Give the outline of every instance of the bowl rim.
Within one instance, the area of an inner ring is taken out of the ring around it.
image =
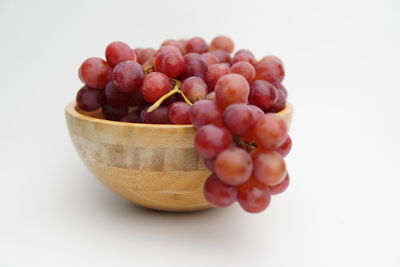
[[[124,122],[114,121],[103,119],[92,117],[88,115],[79,112],[77,109],[76,101],[72,101],[66,105],[65,109],[65,113],[69,115],[82,120],[95,122],[98,123],[117,126],[132,127],[155,128],[194,128],[192,124],[158,124],[138,123]],[[292,113],[292,105],[290,102],[286,102],[285,108],[276,114],[284,115]]]

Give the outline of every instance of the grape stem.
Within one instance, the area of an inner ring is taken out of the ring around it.
[[[239,136],[235,136],[234,138],[234,142],[241,147],[247,151],[250,152],[257,148],[256,143],[254,142],[246,142],[241,138]]]
[[[175,82],[175,85],[173,89],[159,99],[151,106],[147,109],[147,113],[151,112],[158,108],[167,98],[176,93],[179,93],[183,98],[186,103],[190,106],[192,106],[192,104],[190,101],[184,94],[180,89],[182,85],[182,82],[176,79],[170,79]]]

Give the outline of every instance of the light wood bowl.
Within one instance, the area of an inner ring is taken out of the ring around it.
[[[190,125],[164,125],[116,122],[103,119],[100,112],[86,113],[77,109],[75,102],[71,102],[65,109],[67,123],[70,135],[76,149],[81,158],[93,174],[104,184],[117,194],[139,205],[153,209],[169,211],[189,211],[205,209],[211,207],[203,195],[203,185],[210,172],[204,165],[203,160],[196,151],[194,147],[194,139],[195,129]],[[279,113],[290,126],[292,115],[292,106],[288,103],[286,108]]]

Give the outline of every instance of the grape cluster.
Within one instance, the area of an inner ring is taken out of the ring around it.
[[[124,122],[163,124],[193,124],[196,130],[195,141],[195,148],[204,159],[205,166],[213,173],[208,178],[204,186],[204,195],[211,204],[218,207],[227,207],[237,200],[243,209],[249,212],[260,212],[268,206],[272,195],[281,193],[288,187],[289,178],[283,158],[289,153],[292,144],[285,121],[275,113],[281,111],[286,105],[287,92],[282,83],[285,74],[282,61],[274,56],[267,56],[258,61],[249,50],[242,49],[231,55],[234,49],[234,44],[231,39],[225,36],[218,36],[209,43],[199,37],[177,40],[165,40],[158,50],[150,48],[133,48],[122,42],[113,42],[106,47],[105,54],[106,60],[96,57],[89,58],[82,63],[79,70],[79,76],[84,85],[78,92],[76,99],[78,108],[84,111],[94,111],[100,108],[105,119]]]

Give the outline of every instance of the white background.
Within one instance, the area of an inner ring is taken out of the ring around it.
[[[400,266],[400,129],[399,125],[400,75],[400,4],[399,0],[363,1],[154,1],[22,1],[0,0],[0,219],[0,266],[230,266],[336,266]],[[84,59],[91,56],[104,56],[104,48],[111,41],[122,40],[134,47],[157,47],[164,39],[202,36],[208,40],[220,33],[233,37],[237,48],[250,48],[258,58],[271,53],[284,59],[287,74],[284,83],[289,91],[289,98],[296,108],[291,133],[295,145],[287,161],[293,183],[285,194],[274,197],[267,212],[255,215],[245,213],[236,205],[230,208],[180,214],[156,212],[137,207],[116,196],[96,180],[85,167],[74,150],[68,135],[64,117],[64,106],[73,99],[81,84],[77,76],[77,69]]]

